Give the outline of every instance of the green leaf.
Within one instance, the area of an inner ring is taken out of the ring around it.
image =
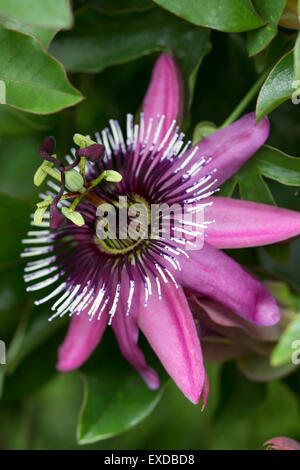
[[[271,356],[271,363],[274,367],[283,365],[292,361],[292,356],[295,352],[295,346],[298,347],[298,351],[300,348],[300,314],[298,314],[293,321],[291,321],[282,335],[278,343],[274,349]]]
[[[120,434],[135,425],[142,420],[151,412],[161,397],[163,386],[157,391],[150,390],[135,370],[121,355],[114,341],[108,341],[106,336],[97,351],[87,363],[81,368],[80,373],[84,386],[84,398],[79,420],[77,435],[79,444],[88,444]]]
[[[51,120],[52,117],[48,116],[38,116],[37,120],[37,116],[18,110],[8,106],[0,106],[0,136],[10,137],[17,136],[19,137],[28,136],[35,134],[38,132],[46,132],[50,128],[52,123]],[[5,145],[10,141],[6,140],[6,141],[1,143]],[[2,167],[3,163],[3,158],[0,166]],[[22,152],[22,148],[20,151]],[[5,153],[3,149],[3,153]]]
[[[269,45],[269,46],[253,57],[253,59],[257,73],[262,74],[266,71],[271,70],[278,61],[282,58],[284,54],[288,53],[294,47],[295,39],[294,35],[288,35],[281,29],[274,38]]]
[[[71,28],[73,22],[72,15],[72,11],[70,5],[69,0],[59,0],[55,3],[51,0],[43,0],[42,2],[33,0],[22,0],[22,3],[18,0],[0,0],[0,20],[7,28],[30,34],[41,41],[46,49],[47,49],[55,34],[61,29],[67,29]]]
[[[59,29],[48,29],[34,26],[14,20],[7,19],[1,16],[0,17],[0,21],[9,29],[11,29],[31,35],[40,40],[45,48],[47,49],[52,39]]]
[[[253,0],[253,5],[258,14],[268,23],[266,25],[259,29],[248,33],[248,38],[247,43],[248,47],[249,55],[254,55],[260,52],[268,46],[277,33],[277,25],[286,3],[286,0]]]
[[[0,136],[14,136],[18,135],[21,136],[32,135],[35,131],[31,127],[27,126],[25,122],[21,119],[18,119],[18,115],[14,115],[12,111],[18,112],[18,111],[8,107],[0,106]]]
[[[174,50],[178,59],[185,79],[187,101],[187,107],[190,104],[198,68],[203,58],[210,51],[209,31],[195,27],[158,8],[154,8],[142,13],[134,12],[116,15],[106,15],[93,8],[85,8],[76,13],[76,26],[71,32],[58,34],[50,48],[51,53],[61,61],[69,71],[98,72],[109,66],[126,62],[157,51],[165,51],[170,53]]]
[[[204,138],[210,135],[215,132],[217,128],[215,124],[209,121],[202,121],[196,125],[194,129],[193,134],[192,145],[194,145],[201,141]]]
[[[96,6],[99,9],[104,12],[113,14],[122,12],[133,11],[142,11],[149,8],[153,7],[153,3],[149,0],[108,0],[110,1],[104,0],[87,0],[86,3]]]
[[[39,1],[33,0],[0,0],[0,14],[11,20],[17,20],[20,22],[49,29],[53,29],[70,28],[72,25],[72,16],[70,4],[68,0],[48,0]]]
[[[270,362],[270,358],[261,356],[255,353],[251,353],[246,355],[239,358],[237,362],[239,370],[250,380],[261,382],[267,382],[280,379],[288,375],[295,370],[297,366],[290,362],[286,364],[276,367],[272,366]]]
[[[299,31],[295,46],[294,55],[294,67],[295,79],[300,81],[300,32]],[[300,86],[300,82],[299,82],[297,87],[298,89]]]
[[[208,2],[205,0],[191,0],[187,1],[177,0],[153,0],[159,5],[177,15],[194,24],[227,32],[238,32],[250,30],[263,26],[265,22],[256,14],[249,0],[222,0],[222,3],[218,0],[211,0]]]
[[[281,151],[272,147],[266,145],[256,152],[253,158],[261,175],[274,180],[282,184],[292,186],[300,186],[300,159],[296,157],[292,157]]]
[[[256,117],[258,122],[265,116],[278,107],[282,103],[290,98],[294,91],[293,83],[294,81],[294,71],[293,52],[292,50],[280,59],[271,71],[261,89],[257,100],[256,109]]]
[[[239,185],[239,187],[242,199],[251,200],[262,203],[273,204],[275,203],[273,196],[263,177],[269,178],[285,185],[294,186],[300,186],[300,159],[295,157],[290,156],[279,150],[268,146],[262,146],[255,154],[222,188],[220,194],[228,197],[231,196],[236,185]]]
[[[62,109],[76,104],[82,100],[81,94],[69,83],[62,65],[49,55],[45,51],[38,40],[28,35],[11,30],[7,30],[4,26],[0,25],[0,41],[2,45],[0,59],[0,79],[4,82],[6,89],[6,104],[32,113],[46,114],[56,112]],[[27,62],[30,56],[30,63]]]

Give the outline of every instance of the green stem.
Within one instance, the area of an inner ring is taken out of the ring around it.
[[[95,179],[90,183],[89,189],[91,189],[100,183],[107,175],[107,171],[106,170],[104,171]]]
[[[231,124],[240,117],[249,104],[257,94],[269,73],[269,70],[266,70],[259,78],[254,84],[242,100],[220,127],[221,128],[227,127],[227,126]]]
[[[70,211],[76,210],[75,209],[79,203],[82,197],[83,196],[77,196],[79,197],[75,198],[71,206],[70,207]]]

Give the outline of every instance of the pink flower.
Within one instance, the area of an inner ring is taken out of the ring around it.
[[[279,242],[300,234],[300,215],[295,212],[261,204],[212,196],[218,187],[240,168],[268,138],[269,122],[266,118],[256,125],[254,112],[246,115],[230,126],[216,132],[190,149],[182,144],[183,135],[178,133],[174,126],[182,107],[181,80],[179,71],[171,57],[163,53],[156,62],[144,102],[140,125],[134,127],[132,116],[128,116],[126,140],[116,121],[111,121],[111,130],[105,129],[96,141],[106,147],[105,165],[118,171],[124,178],[113,187],[107,183],[93,188],[94,198],[112,202],[117,195],[128,195],[132,201],[143,200],[148,204],[164,202],[205,206],[206,221],[216,221],[207,226],[204,247],[200,250],[184,251],[174,233],[169,241],[139,240],[138,244],[130,240],[116,240],[114,247],[97,239],[96,230],[96,209],[91,200],[79,203],[76,210],[84,217],[85,225],[79,227],[66,220],[56,231],[36,233],[34,241],[47,246],[27,248],[23,256],[35,255],[42,258],[28,264],[26,278],[27,282],[47,275],[46,280],[30,286],[29,291],[56,283],[61,277],[62,283],[37,304],[63,293],[53,306],[54,316],[61,316],[68,312],[72,317],[68,333],[59,350],[58,370],[67,371],[80,367],[100,342],[109,319],[122,353],[141,375],[151,389],[159,388],[159,379],[155,371],[147,365],[144,355],[137,343],[140,328],[166,370],[189,400],[197,404],[200,398],[206,403],[209,388],[197,328],[183,289],[213,300],[251,323],[264,326],[276,324],[280,318],[278,306],[264,286],[221,250],[225,248],[247,247]],[[99,166],[89,162],[92,179],[99,173]]]
[[[269,440],[263,444],[266,446],[267,450],[300,450],[300,443],[292,439],[285,437],[278,437]]]

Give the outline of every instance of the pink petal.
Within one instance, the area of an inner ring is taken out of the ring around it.
[[[212,247],[205,243],[203,249],[196,251],[188,251],[189,259],[182,257],[180,262],[182,271],[177,274],[177,279],[186,288],[200,294],[215,300],[250,321],[263,326],[273,325],[280,320],[280,313],[276,302],[262,284],[245,271],[241,266],[223,252]]]
[[[189,309],[185,296],[181,288],[176,289],[171,283],[166,285],[162,284],[162,299],[158,300],[156,295],[149,296],[147,308],[141,303],[138,320],[138,324],[166,370],[181,390],[192,403],[198,403],[202,390],[205,377],[205,373],[200,344],[192,314]]]
[[[98,321],[97,315],[94,316],[92,321],[90,321],[90,317],[85,310],[79,315],[74,314],[71,320],[67,335],[59,349],[57,369],[61,371],[69,371],[80,367],[89,357],[100,341],[107,325],[108,317],[104,312]]]
[[[256,118],[254,112],[243,116],[242,118],[225,128],[217,131],[204,139],[197,144],[198,150],[192,162],[198,161],[203,156],[208,157],[212,157],[212,161],[205,167],[205,174],[216,169],[217,186],[219,186],[236,172],[265,142],[269,134],[269,120],[265,118],[255,125]]]
[[[164,175],[165,187],[174,183],[181,173],[183,177],[180,189],[181,192],[194,185],[198,184],[200,179],[210,174],[210,180],[205,184],[209,186],[209,191],[216,189],[227,179],[233,174],[263,145],[267,138],[269,133],[269,123],[267,117],[255,126],[255,113],[251,113],[246,115],[228,127],[217,131],[201,141],[195,146],[189,149],[181,158],[175,159],[171,168]],[[204,164],[202,168],[195,171],[196,166],[204,157],[207,163],[211,157],[211,162]],[[184,175],[189,173],[194,176],[185,179]]]
[[[143,353],[137,344],[138,338],[138,330],[137,321],[139,298],[139,286],[136,286],[131,308],[129,315],[126,315],[127,308],[128,290],[126,284],[127,279],[122,282],[121,298],[120,298],[118,308],[112,322],[112,327],[114,331],[121,351],[124,357],[135,367],[150,389],[158,389],[160,384],[157,373],[151,368],[147,364]]]
[[[163,137],[174,120],[179,120],[182,112],[183,98],[183,89],[181,73],[175,60],[165,53],[163,53],[157,60],[153,70],[151,80],[143,102],[143,109],[145,122],[145,126],[148,126],[149,120],[152,117],[155,124],[157,115],[165,115],[165,118],[160,137]]]
[[[263,444],[269,449],[282,450],[300,450],[300,443],[292,439],[285,437],[278,437],[269,440]]]
[[[201,298],[196,298],[195,295],[193,299],[189,300],[189,304],[194,314],[197,314],[201,315],[201,311],[205,313],[207,320],[208,318],[207,328],[211,328],[211,324],[218,326],[216,330],[213,326],[212,330],[218,332],[224,336],[226,336],[226,331],[236,331],[236,334],[240,336],[242,341],[244,331],[249,337],[265,342],[278,340],[283,331],[283,327],[278,323],[272,326],[259,326],[252,323],[237,315],[227,308],[220,304],[209,299]]]
[[[205,209],[205,220],[215,220],[215,222],[208,225],[206,232],[206,240],[209,244],[218,248],[234,248],[258,246],[279,242],[300,235],[300,213],[293,211],[263,204],[221,197],[211,197],[204,202],[213,202],[213,204]]]

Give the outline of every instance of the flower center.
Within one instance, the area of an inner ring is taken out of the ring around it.
[[[105,203],[98,205],[95,240],[100,250],[108,255],[117,256],[124,255],[137,250],[139,245],[146,243],[150,235],[149,230],[151,219],[151,212],[149,203],[141,196],[135,194],[131,196],[121,196],[116,200],[110,203]]]

